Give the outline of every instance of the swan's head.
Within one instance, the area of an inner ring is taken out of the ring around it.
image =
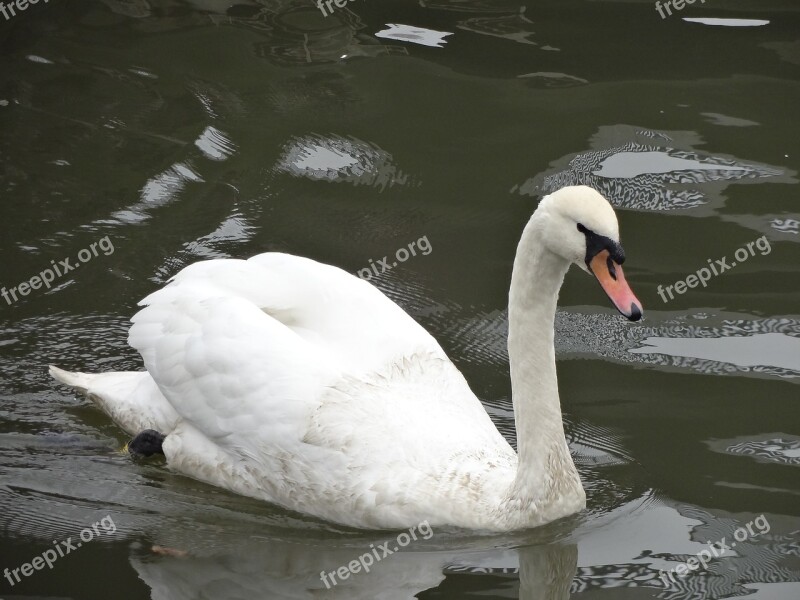
[[[542,200],[536,212],[541,213],[547,225],[541,229],[545,244],[552,251],[560,255],[595,277],[620,313],[632,321],[638,321],[642,315],[642,306],[625,280],[621,266],[624,262],[625,255],[619,240],[619,228],[615,213],[609,202],[598,192],[586,186],[569,186],[552,193]]]

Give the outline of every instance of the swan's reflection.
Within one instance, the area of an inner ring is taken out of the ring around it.
[[[781,556],[796,556],[796,522],[772,513],[763,517],[771,526],[736,546],[736,551],[709,563],[711,576],[695,574],[665,586],[659,573],[672,569],[715,541],[728,538],[753,516],[682,505],[670,506],[657,502],[645,508],[620,510],[614,527],[602,527],[598,521],[569,535],[580,539],[580,555],[576,543],[554,541],[554,529],[517,534],[522,545],[515,549],[491,548],[495,538],[462,537],[463,533],[438,532],[431,540],[413,545],[380,561],[368,572],[355,573],[340,583],[326,587],[319,574],[337,569],[395,534],[322,536],[300,528],[267,538],[227,530],[215,532],[209,526],[193,523],[205,529],[176,537],[167,534],[171,541],[190,548],[189,557],[154,556],[146,545],[135,550],[130,563],[152,591],[153,600],[205,597],[227,598],[414,598],[424,591],[437,590],[441,595],[456,589],[482,590],[524,599],[565,600],[575,594],[626,587],[632,597],[651,597],[654,591],[667,598],[702,597],[725,597],[740,589],[744,572],[753,583],[775,581],[775,562]],[[794,572],[791,567],[781,567],[779,580],[791,582]],[[507,546],[515,541],[505,537],[499,544]]]
[[[548,544],[523,547],[515,551],[488,554],[476,553],[473,562],[461,551],[443,549],[440,541],[428,550],[424,542],[391,555],[374,564],[368,572],[348,573],[345,579],[326,586],[321,575],[342,568],[390,537],[347,539],[271,539],[251,537],[242,543],[242,537],[225,534],[215,537],[213,549],[206,540],[200,544],[205,548],[190,551],[188,556],[154,556],[145,546],[134,551],[130,561],[141,579],[151,588],[153,600],[177,600],[211,596],[217,599],[286,598],[410,599],[422,592],[439,587],[446,577],[468,575],[490,579],[498,572],[519,582],[519,597],[541,600],[567,600],[576,569],[578,548],[574,545]],[[189,546],[193,543],[190,535],[182,541]]]

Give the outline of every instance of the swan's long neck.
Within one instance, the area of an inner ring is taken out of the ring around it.
[[[568,261],[545,248],[541,241],[545,234],[543,220],[535,214],[526,226],[519,244],[514,263],[509,296],[509,348],[510,369],[519,461],[515,480],[509,492],[509,499],[526,504],[533,502],[541,508],[546,504],[558,501],[566,486],[581,486],[565,440],[556,374],[554,342],[554,323],[558,294],[569,265]]]

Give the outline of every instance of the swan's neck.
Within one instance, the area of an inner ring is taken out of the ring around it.
[[[533,503],[541,509],[547,504],[557,502],[567,489],[580,484],[575,467],[566,444],[557,382],[554,343],[554,324],[558,293],[569,265],[568,261],[545,248],[541,242],[545,234],[542,222],[535,214],[524,230],[515,258],[509,296],[509,352],[512,393],[517,436],[518,470],[508,498],[523,505]]]

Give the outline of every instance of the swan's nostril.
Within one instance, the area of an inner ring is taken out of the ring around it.
[[[616,269],[614,262],[611,257],[610,254],[607,259],[607,267],[610,275],[612,279],[616,281],[617,280]]]
[[[640,320],[642,316],[642,312],[641,308],[634,303],[631,303],[630,316],[628,316],[629,320],[636,321]]]

